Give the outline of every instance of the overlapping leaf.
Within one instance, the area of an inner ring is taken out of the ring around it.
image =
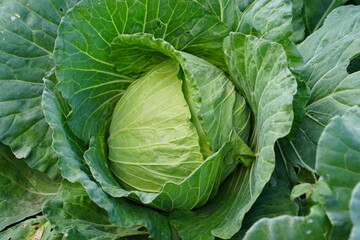
[[[316,169],[318,174],[323,177],[330,187],[333,193],[331,196],[325,196],[326,203],[324,204],[324,208],[333,226],[331,235],[332,239],[348,239],[351,229],[351,222],[349,210],[350,200],[353,189],[360,180],[360,108],[356,106],[351,108],[341,117],[338,116],[332,119],[330,123],[326,127],[319,140],[316,158]]]
[[[0,170],[1,168],[0,177],[0,231],[7,226],[22,220],[30,216],[37,214],[41,212],[42,204],[48,199],[56,195],[57,189],[60,183],[51,180],[44,174],[36,170],[29,168],[22,159],[18,159],[13,155],[8,147],[0,144]]]
[[[120,238],[125,236],[140,235],[148,234],[146,230],[142,230],[140,226],[132,226],[128,227],[116,226],[110,222],[108,213],[103,209],[98,206],[92,201],[83,187],[79,183],[73,184],[65,180],[64,180],[56,197],[46,202],[43,212],[56,231],[63,233],[66,239],[99,239],[108,240]]]
[[[331,13],[325,22],[323,27],[309,37],[298,47],[305,60],[305,64],[301,72],[302,77],[308,85],[310,89],[310,97],[305,108],[305,119],[295,139],[291,141],[282,141],[282,147],[286,158],[292,162],[306,167],[310,170],[315,168],[315,159],[318,139],[324,128],[332,117],[336,115],[341,115],[350,107],[356,105],[360,105],[360,98],[354,97],[360,95],[360,73],[356,72],[349,75],[346,70],[350,60],[360,52],[360,31],[358,31],[360,24],[360,6],[347,6],[338,8]]]
[[[289,0],[257,0],[252,3],[244,12],[238,27],[237,31],[248,34],[267,39],[267,40],[279,43],[284,47],[287,57],[289,69],[296,72],[295,70],[303,65],[303,60],[294,43],[288,39],[301,38],[302,29],[302,21],[299,17],[301,10],[301,1],[296,1],[296,3]],[[298,85],[298,89],[293,101],[294,115],[294,122],[290,136],[293,136],[298,130],[300,124],[303,120],[304,116],[304,110],[303,110],[309,95],[307,86],[298,74],[295,74]],[[281,14],[281,19],[277,16]],[[294,25],[297,27],[293,29]]]
[[[46,173],[53,178],[58,174],[57,165],[57,157],[52,147],[51,136],[52,132],[44,118],[41,103],[41,96],[43,89],[42,79],[53,66],[52,53],[59,23],[61,18],[69,8],[75,4],[76,0],[15,0],[11,1],[0,1],[0,124],[0,141],[9,146],[18,158],[25,158],[28,165]]]

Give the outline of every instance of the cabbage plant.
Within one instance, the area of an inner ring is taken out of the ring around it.
[[[356,1],[250,0],[207,0],[0,0],[0,235],[0,239],[202,239],[358,239],[360,222],[356,214],[359,210],[360,154],[360,99],[359,63],[360,45],[360,9]]]

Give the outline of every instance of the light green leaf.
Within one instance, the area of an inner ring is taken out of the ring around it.
[[[151,33],[157,38],[161,38],[173,45],[175,49],[187,51],[205,58],[223,63],[222,40],[230,30],[225,24],[198,3],[194,1],[168,1],[152,0],[145,3],[141,1],[119,0],[84,0],[79,3],[65,17],[59,28],[59,38],[57,39],[54,56],[57,67],[56,73],[60,81],[59,88],[73,109],[69,119],[69,126],[84,141],[89,142],[90,138],[98,123],[98,119],[110,114],[112,109],[133,79],[118,73],[111,59],[111,41],[122,34]]]
[[[242,18],[237,28],[237,31],[242,33],[249,34],[264,38],[271,41],[279,42],[291,36],[292,32],[292,23],[291,25],[292,17],[292,5],[290,0],[255,0],[243,13]],[[281,18],[278,16],[281,15]]]
[[[310,0],[302,0],[304,1],[304,5],[303,16],[307,35],[308,35],[314,32],[320,28],[323,24],[326,18],[330,12],[339,6],[342,5],[348,1],[346,0],[316,0],[318,1]]]
[[[308,85],[310,89],[310,96],[305,111],[305,118],[295,139],[290,141],[281,141],[282,148],[287,160],[304,167],[311,171],[314,171],[317,145],[318,140],[324,128],[332,117],[336,115],[341,115],[350,107],[356,105],[360,105],[360,87],[360,71],[349,75],[346,70],[350,60],[360,52],[360,33],[359,29],[360,21],[360,6],[346,6],[338,8],[331,13],[326,20],[323,27],[309,37],[299,45],[299,50],[305,60],[305,64],[301,72],[302,78]]]
[[[304,183],[294,186],[291,192],[291,199],[294,199],[301,196],[302,195],[310,191],[311,193],[313,186],[314,188],[313,184],[307,183]]]
[[[151,209],[143,207],[129,200],[125,199],[114,198],[106,194],[97,182],[92,178],[88,166],[84,163],[83,156],[85,148],[81,140],[74,135],[66,124],[66,117],[69,112],[69,108],[59,92],[55,88],[55,80],[53,75],[49,77],[52,81],[45,79],[45,89],[43,97],[44,101],[45,117],[54,132],[54,140],[53,144],[55,151],[60,155],[59,166],[63,177],[73,183],[78,182],[84,187],[90,199],[100,207],[106,210],[109,215],[110,222],[115,225],[123,227],[144,226],[148,231],[150,236],[154,238],[162,238],[169,239],[171,235],[170,227],[167,219],[163,214]]]
[[[260,239],[275,240],[286,240],[290,239],[305,240],[321,240],[319,239],[327,240],[327,234],[329,231],[331,226],[324,212],[320,206],[316,205],[317,206],[312,207],[309,215],[304,217],[296,216],[287,216],[285,215],[273,218],[263,218],[254,224],[248,231],[245,235],[244,240],[256,240]]]
[[[242,166],[223,183],[216,197],[202,208],[192,211],[182,211],[174,212],[171,216],[171,222],[178,231],[183,239],[194,239],[200,231],[202,239],[214,239],[214,236],[222,238],[229,238],[240,229],[244,215],[254,203],[269,180],[273,171],[275,163],[274,145],[277,139],[289,133],[293,119],[292,104],[293,96],[296,91],[296,83],[295,79],[288,69],[285,53],[281,45],[251,36],[238,33],[233,33],[225,39],[224,47],[226,59],[231,75],[237,88],[243,93],[253,112],[256,124],[252,138],[252,146],[257,158],[248,168]]]
[[[24,219],[24,218],[40,213],[43,202],[55,195],[59,184],[57,181],[52,181],[44,174],[36,170],[29,168],[22,159],[18,159],[13,155],[8,147],[0,144],[0,170],[1,168],[0,177],[0,231],[7,226]]]
[[[293,17],[294,14],[301,15],[301,1],[297,0],[295,5],[289,0],[255,0],[244,12],[237,31],[240,32],[264,38],[270,41],[279,43],[284,47],[287,57],[289,68],[293,71],[303,65],[303,59],[295,45],[290,39],[296,34],[296,37],[299,37],[299,30],[298,28],[293,31],[293,25],[301,25],[301,21]],[[307,86],[298,74],[294,72],[298,85],[298,90],[293,101],[294,115],[294,122],[290,136],[291,138],[298,130],[300,125],[303,120],[305,112],[303,110],[309,95],[309,91]]]
[[[117,239],[124,236],[141,235],[147,234],[147,231],[140,226],[132,226],[128,227],[116,226],[110,222],[108,213],[103,209],[98,206],[92,201],[83,187],[78,183],[71,183],[65,180],[61,184],[58,195],[54,198],[46,202],[43,209],[44,214],[56,231],[63,233],[66,239],[97,239],[108,240]]]
[[[55,231],[46,218],[41,216],[37,216],[36,218],[31,218],[16,225],[0,233],[0,239],[15,240],[25,239],[34,240],[59,240],[63,239],[63,235]]]
[[[41,207],[44,201],[54,196],[60,183],[51,180],[44,174],[36,170],[29,168],[22,159],[18,159],[13,155],[8,147],[0,144],[0,167],[1,171],[0,176],[0,230],[11,224],[19,221],[27,217],[37,214],[41,211]]]
[[[357,240],[360,236],[360,208],[359,210],[360,204],[360,181],[355,187],[352,192],[350,203],[350,216],[352,221],[353,227],[351,231],[350,237],[349,240]]]
[[[0,1],[0,118],[0,141],[10,146],[16,157],[25,159],[28,165],[48,174],[52,179],[58,175],[57,164],[58,158],[52,147],[51,130],[45,120],[41,105],[41,97],[43,89],[43,83],[42,79],[53,66],[52,53],[59,23],[61,18],[69,8],[75,4],[76,0],[16,0],[8,1]]]
[[[332,119],[330,123],[326,127],[319,140],[316,158],[316,168],[317,172],[327,183],[333,192],[332,196],[325,196],[326,203],[324,204],[324,208],[333,226],[331,235],[332,239],[348,239],[351,229],[351,221],[349,211],[349,203],[353,189],[360,180],[360,108],[356,106],[346,111],[342,117],[338,116]]]

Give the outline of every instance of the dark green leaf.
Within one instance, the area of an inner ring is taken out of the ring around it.
[[[53,226],[55,230],[64,234],[67,240],[74,239],[72,240],[84,239],[88,240],[92,239],[111,240],[126,236],[139,235],[147,234],[146,229],[141,231],[141,226],[132,226],[128,227],[116,226],[110,222],[108,213],[103,209],[98,206],[92,201],[83,187],[79,183],[73,184],[65,180],[64,180],[56,197],[46,202],[44,206],[43,211],[46,217]]]
[[[16,0],[8,1],[0,1],[0,125],[0,141],[10,146],[16,157],[25,159],[28,165],[48,174],[52,179],[58,175],[57,164],[58,157],[52,147],[52,132],[44,117],[41,102],[41,97],[44,85],[42,79],[53,66],[52,53],[59,23],[62,16],[69,8],[75,4],[76,0]]]
[[[318,1],[310,0],[302,0],[304,1],[304,5],[303,16],[307,35],[308,35],[314,32],[320,28],[324,22],[329,13],[337,7],[344,4],[348,0],[316,0]]]
[[[59,184],[57,181],[52,181],[44,174],[27,166],[23,159],[18,159],[13,155],[8,147],[0,144],[0,170],[1,168],[0,177],[0,231],[9,225],[24,219],[24,218],[40,213],[43,202],[55,195]]]

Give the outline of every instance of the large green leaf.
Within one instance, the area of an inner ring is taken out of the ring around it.
[[[246,9],[243,13],[241,21],[238,24],[237,31],[247,34],[251,34],[257,36],[262,37],[269,40],[277,42],[281,41],[291,36],[292,32],[292,5],[290,0],[256,0],[248,7]],[[278,16],[281,15],[281,18]]]
[[[13,240],[27,239],[34,240],[59,240],[64,239],[62,234],[55,231],[46,218],[42,216],[31,218],[16,225],[0,233],[0,239]]]
[[[360,87],[360,72],[356,72],[349,75],[346,70],[350,60],[360,52],[360,6],[347,6],[338,8],[332,12],[326,20],[323,27],[306,39],[303,43],[299,45],[299,50],[303,56],[306,62],[301,72],[302,77],[308,85],[310,89],[310,96],[305,111],[305,118],[295,139],[291,141],[282,141],[281,143],[286,159],[294,163],[305,167],[314,172],[317,144],[318,140],[324,128],[332,117],[336,115],[341,115],[350,107],[356,105],[360,105]]]
[[[349,240],[357,240],[360,236],[360,181],[353,190],[350,202],[350,214],[353,226],[353,228],[352,228]]]
[[[56,197],[46,202],[43,209],[44,214],[56,231],[63,233],[66,239],[96,239],[111,240],[126,236],[139,235],[147,234],[147,231],[140,226],[132,226],[128,227],[116,226],[110,222],[108,213],[103,209],[98,206],[92,201],[83,187],[78,183],[71,183],[65,180],[64,180]]]
[[[145,33],[152,33],[155,37],[164,39],[170,43],[177,49],[183,50],[222,62],[222,40],[229,31],[228,26],[195,1],[187,1],[151,0],[147,2],[123,0],[119,1],[113,0],[85,0],[77,4],[73,10],[68,12],[59,28],[59,37],[56,43],[54,58],[57,66],[56,73],[60,81],[59,88],[74,110],[69,119],[70,128],[80,137],[88,143],[98,123],[97,121],[114,106],[133,79],[122,75],[117,72],[110,57],[112,40],[122,34]]]
[[[171,222],[178,231],[182,239],[214,239],[214,236],[222,238],[229,238],[240,229],[244,215],[248,211],[260,194],[264,186],[269,180],[274,168],[275,162],[274,144],[277,139],[286,135],[290,130],[293,118],[292,105],[293,96],[296,91],[296,83],[295,79],[287,67],[286,54],[281,45],[251,36],[238,33],[233,33],[225,39],[224,48],[227,64],[236,87],[243,93],[253,112],[256,124],[252,138],[252,146],[257,158],[248,168],[243,166],[229,177],[222,185],[216,197],[202,208],[192,211],[182,211],[174,212],[171,216]],[[198,237],[199,231],[203,234]]]
[[[298,38],[301,31],[301,22],[298,15],[301,10],[301,3],[292,4],[291,0],[257,0],[250,4],[243,13],[241,19],[238,24],[237,31],[242,33],[264,38],[268,40],[282,44],[285,49],[288,59],[289,67],[293,68],[297,68],[303,64],[303,60],[295,45],[290,39]],[[294,30],[293,26],[297,26]]]
[[[301,1],[296,0],[296,3],[292,4],[291,0],[255,0],[244,12],[238,27],[237,31],[255,36],[264,38],[270,41],[279,43],[284,47],[287,57],[289,68],[293,71],[303,65],[303,60],[295,45],[290,39],[298,38],[299,42],[301,35],[301,20],[298,18],[302,8]],[[298,130],[300,124],[303,120],[304,116],[304,110],[303,110],[309,95],[307,86],[298,74],[295,74],[298,85],[298,91],[293,100],[294,116],[294,122],[290,136],[293,136]],[[297,27],[293,29],[294,25]]]
[[[290,239],[303,240],[327,240],[327,234],[329,231],[331,226],[328,220],[324,211],[320,206],[316,205],[317,206],[312,207],[311,211],[309,215],[304,217],[296,216],[288,216],[286,215],[273,218],[263,218],[254,224],[248,231],[243,239],[246,240],[256,240],[260,239],[275,240],[286,240]]]
[[[43,202],[55,195],[59,184],[58,182],[50,180],[46,175],[36,170],[29,168],[22,159],[18,159],[13,155],[8,147],[0,144],[0,170],[1,168],[0,177],[0,231],[7,226],[24,219],[24,218],[40,213]]]
[[[351,222],[349,210],[349,206],[352,190],[360,180],[360,108],[355,106],[346,111],[342,117],[338,116],[332,119],[330,123],[326,127],[319,140],[316,158],[316,169],[318,174],[323,177],[330,187],[333,192],[332,196],[325,196],[326,203],[324,205],[325,210],[333,226],[331,235],[332,239],[348,239],[351,229]]]
[[[52,147],[51,130],[45,120],[41,105],[41,97],[43,89],[42,79],[53,66],[52,53],[59,23],[61,18],[70,7],[74,5],[77,0],[0,0],[0,7],[0,121],[0,141],[10,146],[16,157],[25,159],[28,165],[46,173],[53,178],[58,174],[57,165],[57,156]]]
[[[150,236],[157,239],[170,239],[171,233],[168,221],[163,214],[151,209],[143,207],[127,199],[114,198],[106,194],[99,185],[92,177],[88,166],[84,163],[83,156],[85,147],[81,140],[74,135],[66,123],[66,118],[69,113],[69,107],[60,93],[54,88],[56,80],[52,74],[45,81],[45,88],[43,98],[46,119],[54,132],[53,136],[54,140],[53,144],[55,151],[60,155],[59,166],[63,177],[73,183],[78,182],[84,187],[90,199],[100,207],[106,210],[109,215],[110,222],[115,225],[124,227],[143,226],[148,230]]]
[[[308,35],[319,29],[321,27],[329,13],[337,7],[347,2],[347,0],[316,0],[318,1],[310,0],[302,0],[304,1],[304,5],[303,16],[307,35]]]

